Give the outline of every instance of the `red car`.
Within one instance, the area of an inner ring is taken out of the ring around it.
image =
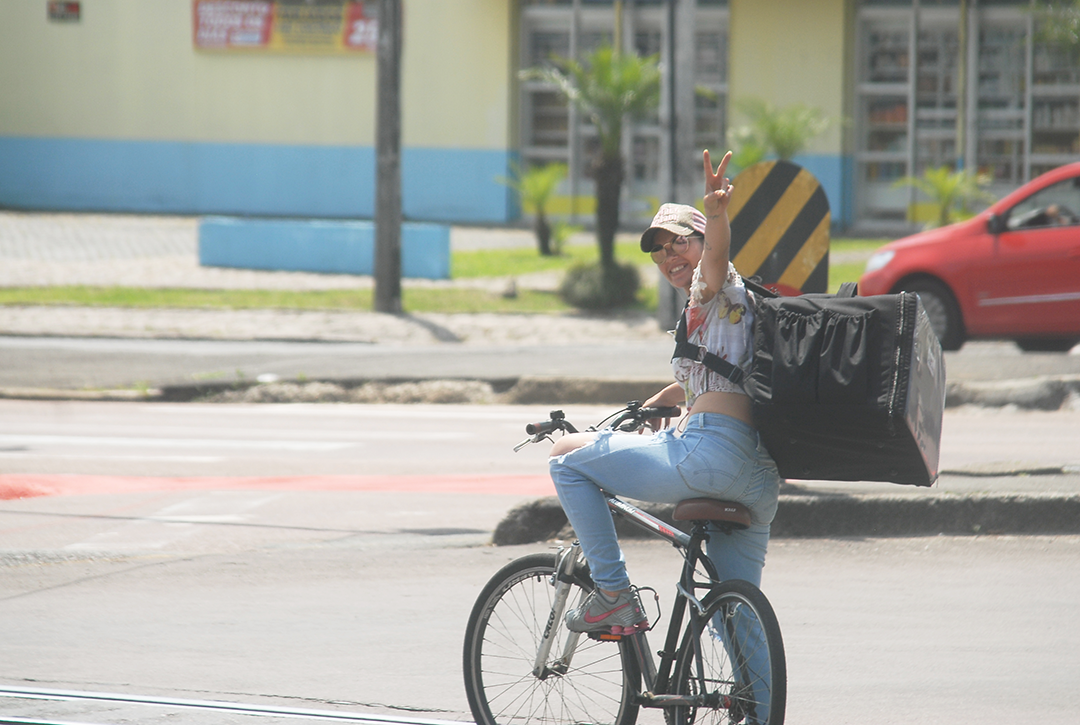
[[[944,350],[958,350],[968,338],[1013,339],[1026,351],[1067,351],[1080,341],[1080,163],[1072,163],[1043,174],[967,221],[927,231],[886,244],[872,256],[859,283],[860,295],[894,293],[903,290],[918,292]]]

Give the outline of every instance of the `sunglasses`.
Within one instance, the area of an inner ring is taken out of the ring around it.
[[[663,245],[655,245],[650,252],[651,260],[657,264],[664,262],[670,253],[681,255],[685,253],[689,245],[690,239],[701,239],[696,234],[689,236],[676,236],[670,241]],[[672,250],[669,254],[668,249]]]

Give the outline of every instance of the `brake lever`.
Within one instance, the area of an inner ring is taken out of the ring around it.
[[[545,439],[551,441],[550,435],[543,433],[541,433],[525,439],[514,447],[513,450],[516,453],[531,443],[537,443]]]

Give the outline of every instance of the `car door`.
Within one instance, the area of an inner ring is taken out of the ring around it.
[[[969,326],[974,334],[1011,336],[1015,337],[1080,333],[1080,177],[1073,177],[1048,186],[1016,204],[1007,212],[1004,231],[992,237],[989,254],[974,268],[971,279],[977,311]]]

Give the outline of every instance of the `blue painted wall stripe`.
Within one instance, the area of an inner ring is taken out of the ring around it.
[[[831,223],[834,229],[838,226],[842,228],[848,226],[851,221],[850,186],[850,177],[852,165],[850,158],[837,155],[815,154],[795,155],[792,161],[806,169],[818,180],[826,194],[830,205]]]
[[[48,210],[354,218],[373,218],[375,199],[375,149],[359,147],[0,137],[0,206]],[[508,174],[510,151],[408,148],[402,150],[402,206],[406,219],[470,223],[506,223],[513,218],[512,192],[494,179]]]
[[[374,218],[375,182],[375,150],[365,147],[0,137],[0,206],[45,210],[239,215],[363,219]],[[508,176],[513,151],[472,150],[437,148],[405,148],[402,152],[402,202],[405,219],[470,224],[503,224],[517,220],[519,214],[514,193],[494,179]],[[829,199],[834,226],[852,223],[852,162],[849,156],[809,154],[794,158],[820,181]]]
[[[367,221],[298,220],[208,217],[199,222],[199,261],[201,265],[253,269],[365,275],[374,275],[375,224]],[[446,279],[450,278],[450,228],[444,224],[404,223],[401,230],[401,276],[415,278]]]

